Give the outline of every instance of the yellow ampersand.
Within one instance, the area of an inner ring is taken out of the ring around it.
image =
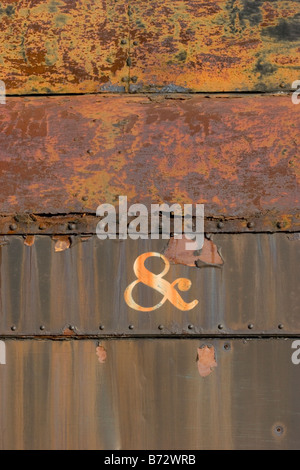
[[[184,278],[179,278],[171,283],[162,278],[169,272],[170,264],[166,257],[159,253],[153,252],[149,252],[141,255],[135,260],[133,267],[134,272],[138,280],[133,281],[125,290],[124,295],[125,300],[129,307],[139,311],[152,311],[157,309],[163,305],[168,300],[177,308],[183,311],[187,311],[193,309],[198,304],[198,300],[187,303],[183,300],[175,288],[177,284],[180,291],[187,291],[191,286],[191,280]],[[142,283],[160,292],[163,296],[162,300],[159,303],[152,307],[143,307],[139,305],[133,300],[132,293],[135,286],[140,283]],[[159,257],[164,261],[165,266],[162,272],[156,275],[147,269],[144,264],[148,257]]]

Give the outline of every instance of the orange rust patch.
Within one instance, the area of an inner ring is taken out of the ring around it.
[[[25,245],[30,247],[34,245],[35,240],[35,236],[29,235],[28,234],[25,238],[24,243]]]
[[[107,354],[106,350],[103,346],[99,345],[96,349],[96,355],[98,356],[98,360],[100,363],[104,363],[106,362]]]
[[[197,364],[199,373],[201,377],[205,377],[211,374],[212,371],[214,367],[217,367],[217,363],[215,359],[215,351],[214,347],[204,346],[198,349]]]
[[[59,252],[64,251],[70,247],[71,243],[70,238],[67,236],[54,236],[53,239],[56,240],[55,245],[55,252]]]
[[[168,246],[164,254],[168,260],[172,263],[177,264],[181,264],[194,267],[196,266],[199,267],[202,265],[223,266],[223,261],[219,253],[216,245],[210,240],[205,239],[200,255],[195,256],[193,251],[185,248],[186,243],[190,241],[183,235],[182,239],[178,239],[170,238]]]

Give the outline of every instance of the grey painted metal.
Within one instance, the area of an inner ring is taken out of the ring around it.
[[[101,341],[100,350],[97,340],[6,340],[6,364],[0,366],[0,449],[188,449],[300,449],[300,404],[299,400],[300,366],[292,363],[292,339],[236,339],[232,340],[212,339],[162,339],[108,339]],[[199,375],[198,348],[211,346],[217,366],[205,377]]]
[[[195,299],[200,303],[190,311],[181,311],[168,300],[157,310],[146,312],[135,311],[126,304],[123,295],[126,287],[136,279],[133,269],[133,263],[140,254],[147,252],[164,252],[168,240],[115,241],[111,240],[101,241],[95,236],[84,242],[78,237],[73,237],[71,247],[61,252],[54,252],[55,241],[46,236],[38,236],[32,246],[25,246],[23,237],[7,236],[8,244],[1,246],[1,280],[0,335],[42,335],[46,336],[67,334],[80,335],[145,335],[246,334],[300,334],[299,281],[298,277],[300,261],[299,239],[293,235],[278,234],[215,234],[212,238],[224,261],[223,267],[207,266],[199,268],[172,264],[165,278],[169,283],[181,277],[189,279],[193,284],[188,291],[179,293],[188,303]],[[139,284],[132,293],[138,304],[145,307],[154,306],[162,299],[162,295],[151,287]],[[157,274],[161,272],[164,266],[162,260],[156,258],[147,260],[147,266]]]

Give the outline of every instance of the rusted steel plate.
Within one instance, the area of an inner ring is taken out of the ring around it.
[[[300,259],[299,234],[216,234],[206,240],[201,252],[184,251],[180,245],[166,240],[99,240],[97,236],[86,238],[63,236],[52,239],[48,236],[24,237],[7,236],[1,243],[1,278],[0,334],[16,336],[29,335],[53,336],[116,335],[216,335],[275,335],[300,334],[300,288],[298,277]],[[148,253],[150,257],[144,261],[138,257]]]
[[[123,78],[128,76],[129,70],[127,65],[129,28],[126,2],[118,0],[96,0],[78,1],[26,0],[20,1],[2,0],[0,14],[1,21],[0,44],[1,79],[5,82],[7,94],[34,94],[94,92],[104,90],[125,91]]]
[[[299,365],[294,365],[291,359],[293,338],[265,340],[186,340],[178,341],[170,339],[152,340],[103,340],[100,345],[95,340],[67,341],[6,340],[6,365],[0,365],[0,449],[105,449],[109,450],[156,449],[176,450],[183,449],[299,449],[300,406],[298,393],[300,385]]]
[[[80,213],[61,216],[53,216],[29,214],[4,216],[0,217],[0,236],[21,234],[22,235],[36,235],[41,234],[46,235],[90,235],[95,234],[97,225],[102,218],[91,214]],[[236,218],[219,217],[219,218],[206,217],[204,225],[206,233],[233,233],[290,232],[294,232],[300,229],[299,214],[290,215],[288,218],[284,215],[277,215],[259,214],[254,217]],[[170,218],[170,231],[174,233],[174,219]],[[127,222],[127,226],[137,218],[128,216]],[[151,231],[151,223],[149,215],[148,220],[148,235]],[[119,220],[116,215],[117,222],[116,225],[116,232],[119,233]],[[159,229],[162,230],[162,221],[160,215],[159,225]],[[192,224],[195,231],[196,220],[194,216]]]
[[[1,79],[5,81],[8,94],[62,93],[112,91],[134,91],[140,90],[155,91],[241,91],[289,89],[299,68],[298,51],[300,44],[298,32],[300,7],[298,1],[288,2],[280,0],[269,2],[258,1],[210,0],[206,2],[173,0],[131,1],[110,0],[66,1],[39,0],[31,1],[3,0],[1,4],[1,30],[0,34],[1,56]]]
[[[289,89],[293,81],[298,78],[299,65],[300,27],[300,5],[298,1],[287,1],[210,0],[203,2],[196,0],[156,0],[149,2],[136,0],[130,4],[131,63],[130,72],[131,82],[130,91],[204,91],[208,92],[223,91],[258,91]]]
[[[297,130],[300,126],[300,113],[289,97],[251,95],[232,99],[224,97],[212,98],[182,96],[156,101],[147,97],[94,96],[22,98],[11,98],[0,109],[1,215],[95,213],[100,202],[118,205],[120,194],[128,197],[128,203],[144,203],[149,207],[151,203],[205,203],[205,216],[213,221],[236,219],[246,228],[248,221],[257,222],[259,230],[276,230],[278,221],[285,230],[297,230],[299,226],[299,168],[298,148],[300,140]]]

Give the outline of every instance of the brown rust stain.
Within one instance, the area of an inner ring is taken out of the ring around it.
[[[38,214],[95,213],[98,205],[105,202],[118,206],[118,195],[127,195],[128,203],[141,202],[148,206],[152,203],[205,203],[205,216],[244,217],[257,214],[290,215],[299,212],[299,185],[300,175],[296,166],[289,163],[297,160],[300,136],[297,130],[300,126],[299,108],[291,102],[290,96],[246,96],[230,99],[223,97],[209,99],[199,96],[186,100],[167,99],[158,104],[140,96],[105,96],[45,97],[21,99],[7,97],[7,105],[1,107],[0,124],[0,169],[2,173],[0,203],[3,214],[20,214],[28,212]],[[289,227],[290,218],[286,217],[285,229]]]
[[[215,350],[213,346],[208,346],[206,345],[199,348],[198,347],[197,361],[197,365],[199,373],[201,377],[205,377],[211,374],[213,370],[213,368],[217,367],[217,363],[215,357]]]
[[[105,363],[107,358],[107,353],[105,348],[104,347],[104,346],[99,345],[96,349],[96,354],[98,358],[99,363]]]
[[[177,264],[181,264],[193,267],[210,266],[218,266],[218,267],[223,265],[223,261],[219,253],[216,245],[210,240],[204,239],[204,243],[202,249],[196,252],[186,249],[186,243],[190,241],[183,235],[181,239],[170,238],[167,249],[164,252],[164,256],[172,263]]]

